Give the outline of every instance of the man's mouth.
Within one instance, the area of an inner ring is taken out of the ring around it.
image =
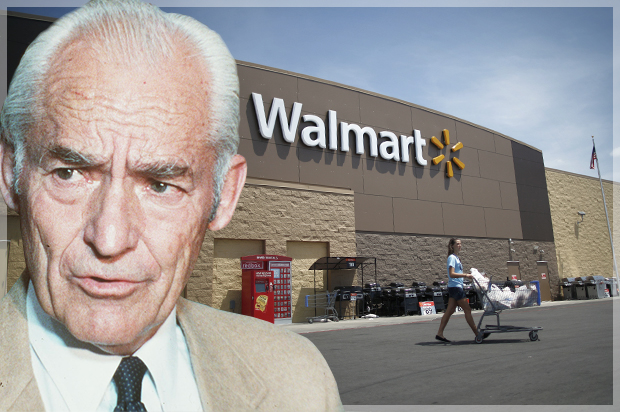
[[[78,286],[89,296],[95,298],[105,298],[120,299],[125,298],[133,294],[136,290],[140,288],[143,282],[139,281],[130,280],[122,278],[110,278],[93,275],[94,276],[81,276],[72,278],[74,283]]]

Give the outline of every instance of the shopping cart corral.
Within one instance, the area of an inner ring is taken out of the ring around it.
[[[544,328],[538,326],[527,327],[521,326],[502,325],[500,322],[500,314],[503,310],[540,305],[539,298],[539,291],[525,285],[518,287],[513,291],[508,287],[501,288],[491,282],[491,280],[480,281],[474,277],[473,284],[479,299],[483,306],[484,310],[482,315],[478,323],[478,334],[475,339],[475,343],[482,343],[485,338],[494,333],[523,332],[529,332],[529,337],[531,341],[538,341],[538,332]],[[483,328],[480,328],[485,317],[490,315],[495,315],[496,319],[496,325],[487,325]]]
[[[370,313],[372,309],[376,312],[377,307],[371,307],[371,301],[365,297],[365,293],[362,287],[353,285],[357,281],[358,270],[360,271],[361,285],[364,285],[364,269],[374,265],[374,282],[376,285],[377,271],[376,257],[369,257],[349,256],[347,257],[326,257],[320,258],[313,263],[309,270],[314,271],[314,293],[317,294],[317,271],[325,271],[319,279],[322,289],[332,290],[336,289],[340,292],[335,298],[338,303],[339,315],[340,319],[349,318],[354,319]],[[347,283],[342,282],[344,279]]]
[[[305,300],[305,306],[308,308],[314,308],[315,316],[307,317],[307,322],[311,324],[315,321],[326,321],[331,320],[337,322],[339,319],[338,314],[334,306],[338,292],[339,291],[329,292],[325,291],[314,295],[306,295]]]

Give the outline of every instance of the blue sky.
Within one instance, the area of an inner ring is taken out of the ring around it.
[[[603,178],[612,179],[613,159],[620,160],[620,147],[613,153],[613,9],[609,7],[245,7],[174,8],[165,7],[165,10],[191,15],[219,33],[226,42],[235,58],[317,77],[397,98],[449,114],[494,130],[543,150],[545,166],[590,176],[597,176],[596,171],[588,168],[594,135]],[[175,1],[150,1],[158,6],[204,4],[221,5],[223,2]],[[65,1],[49,2],[22,0],[19,5],[80,5],[85,1]],[[15,9],[16,10],[57,17],[69,9]],[[593,0],[589,2],[565,1],[561,4],[610,6],[614,2]],[[225,4],[304,4],[292,2],[254,2],[232,1]],[[516,5],[509,1],[480,1],[473,4]],[[400,2],[388,4],[450,4],[450,2]],[[379,4],[372,1],[351,3],[334,1],[325,4]],[[554,5],[558,1],[541,1],[533,4]],[[619,169],[614,180],[620,181]],[[2,0],[9,5],[18,3]]]

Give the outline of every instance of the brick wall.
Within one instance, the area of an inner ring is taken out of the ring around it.
[[[383,287],[393,282],[401,282],[408,286],[414,280],[423,281],[429,284],[436,280],[447,280],[447,248],[449,237],[438,237],[415,235],[403,235],[357,232],[357,248],[359,256],[377,257],[377,280]],[[510,258],[508,240],[472,238],[461,237],[462,245],[460,256],[465,273],[473,267],[492,276],[494,280],[504,280],[508,277],[507,262]],[[511,248],[515,250],[512,258],[520,262],[521,277],[523,281],[536,280],[538,275],[536,261],[540,259],[540,254],[534,251],[534,245],[545,251],[543,259],[548,261],[550,281],[553,296],[557,297],[559,292],[557,263],[555,257],[555,248],[553,242],[536,242],[515,240]],[[357,283],[361,283],[361,276],[358,275]],[[368,282],[366,275],[363,282]]]

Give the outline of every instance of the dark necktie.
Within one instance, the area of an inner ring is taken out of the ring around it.
[[[144,374],[147,369],[146,365],[137,357],[130,356],[123,358],[113,377],[117,389],[118,395],[117,405],[113,412],[146,412],[146,408],[141,401],[142,382]]]

